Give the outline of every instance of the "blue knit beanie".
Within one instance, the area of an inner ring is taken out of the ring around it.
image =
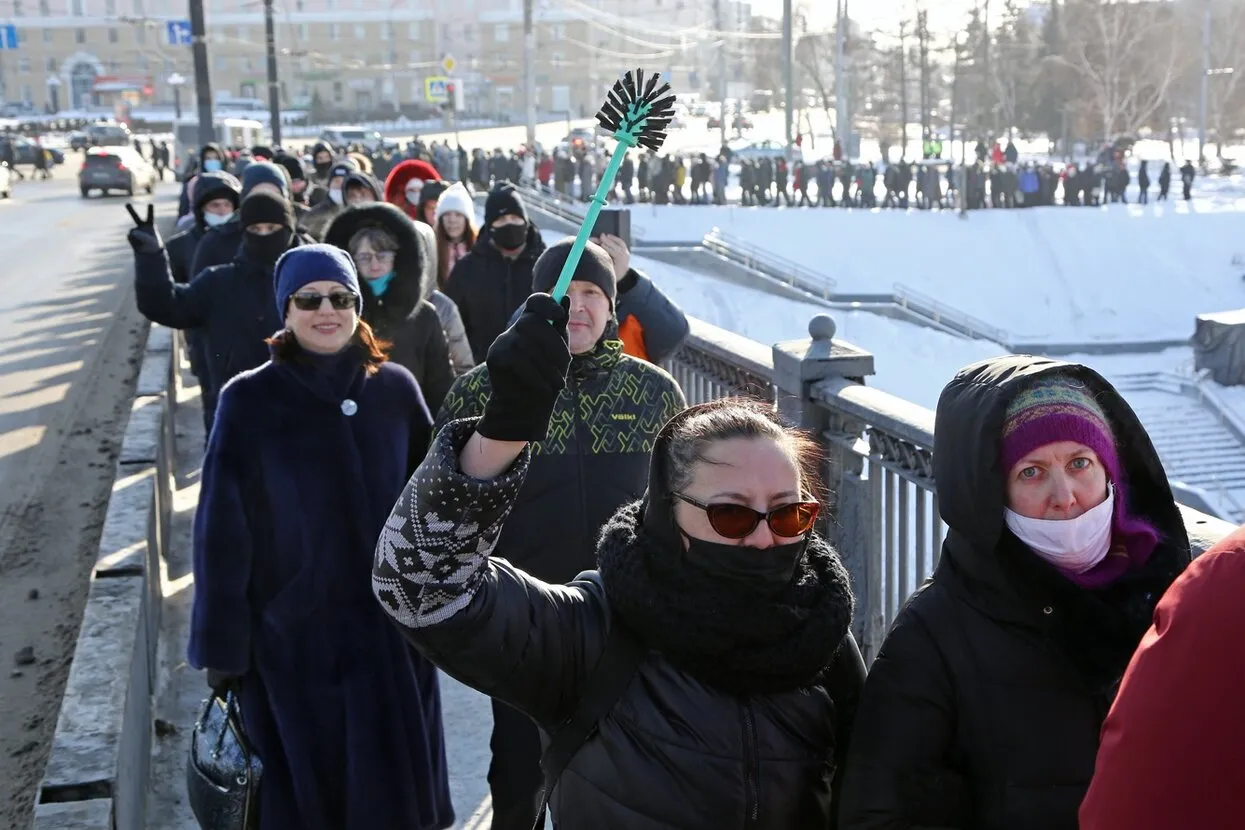
[[[289,176],[284,169],[273,163],[261,161],[253,161],[242,174],[242,197],[245,198],[258,184],[271,184],[277,186],[284,197],[289,198]]]
[[[274,269],[274,289],[279,317],[284,321],[290,296],[309,283],[319,281],[333,281],[351,290],[358,299],[356,310],[361,313],[362,309],[361,291],[354,263],[346,252],[334,246],[325,244],[313,244],[291,248],[279,258]]]

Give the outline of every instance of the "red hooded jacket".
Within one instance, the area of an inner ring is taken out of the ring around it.
[[[1094,777],[1079,814],[1081,830],[1231,830],[1245,825],[1239,786],[1245,779],[1245,719],[1241,708],[1245,684],[1245,531],[1242,527],[1198,558],[1170,587],[1156,608],[1153,624],[1141,642],[1125,674],[1119,692],[1103,728]]]
[[[405,187],[410,180],[417,178],[427,181],[440,181],[441,177],[434,167],[426,161],[415,159],[407,159],[396,165],[390,172],[386,179],[384,189],[385,201],[399,207],[413,220],[418,220],[417,207],[408,203],[405,196]]]

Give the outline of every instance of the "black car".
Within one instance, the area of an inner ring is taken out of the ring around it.
[[[83,198],[87,198],[91,189],[99,189],[105,197],[110,190],[121,191],[131,196],[141,188],[149,194],[153,192],[156,180],[154,168],[130,148],[92,148],[87,154],[79,174],[80,191]]]
[[[24,139],[17,139],[13,143],[16,164],[34,165],[37,146],[32,142]],[[51,156],[54,165],[64,164],[64,153],[58,149],[43,147]]]

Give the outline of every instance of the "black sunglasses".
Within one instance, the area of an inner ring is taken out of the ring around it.
[[[323,300],[328,299],[333,309],[338,310],[344,310],[356,307],[357,295],[348,291],[325,294],[305,293],[296,293],[291,296],[291,300],[296,309],[303,311],[317,311],[322,305]]]
[[[710,524],[714,531],[726,539],[742,539],[752,534],[763,519],[775,535],[787,538],[802,536],[809,531],[819,514],[822,505],[816,502],[796,502],[778,507],[766,513],[760,512],[744,505],[729,503],[706,504],[676,492],[674,497],[705,511]]]

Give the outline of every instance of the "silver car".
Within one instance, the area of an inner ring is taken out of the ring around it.
[[[80,193],[86,199],[92,189],[98,189],[104,197],[112,190],[123,192],[131,197],[141,188],[149,194],[154,191],[157,177],[154,167],[130,147],[96,147],[89,150],[79,173]]]

